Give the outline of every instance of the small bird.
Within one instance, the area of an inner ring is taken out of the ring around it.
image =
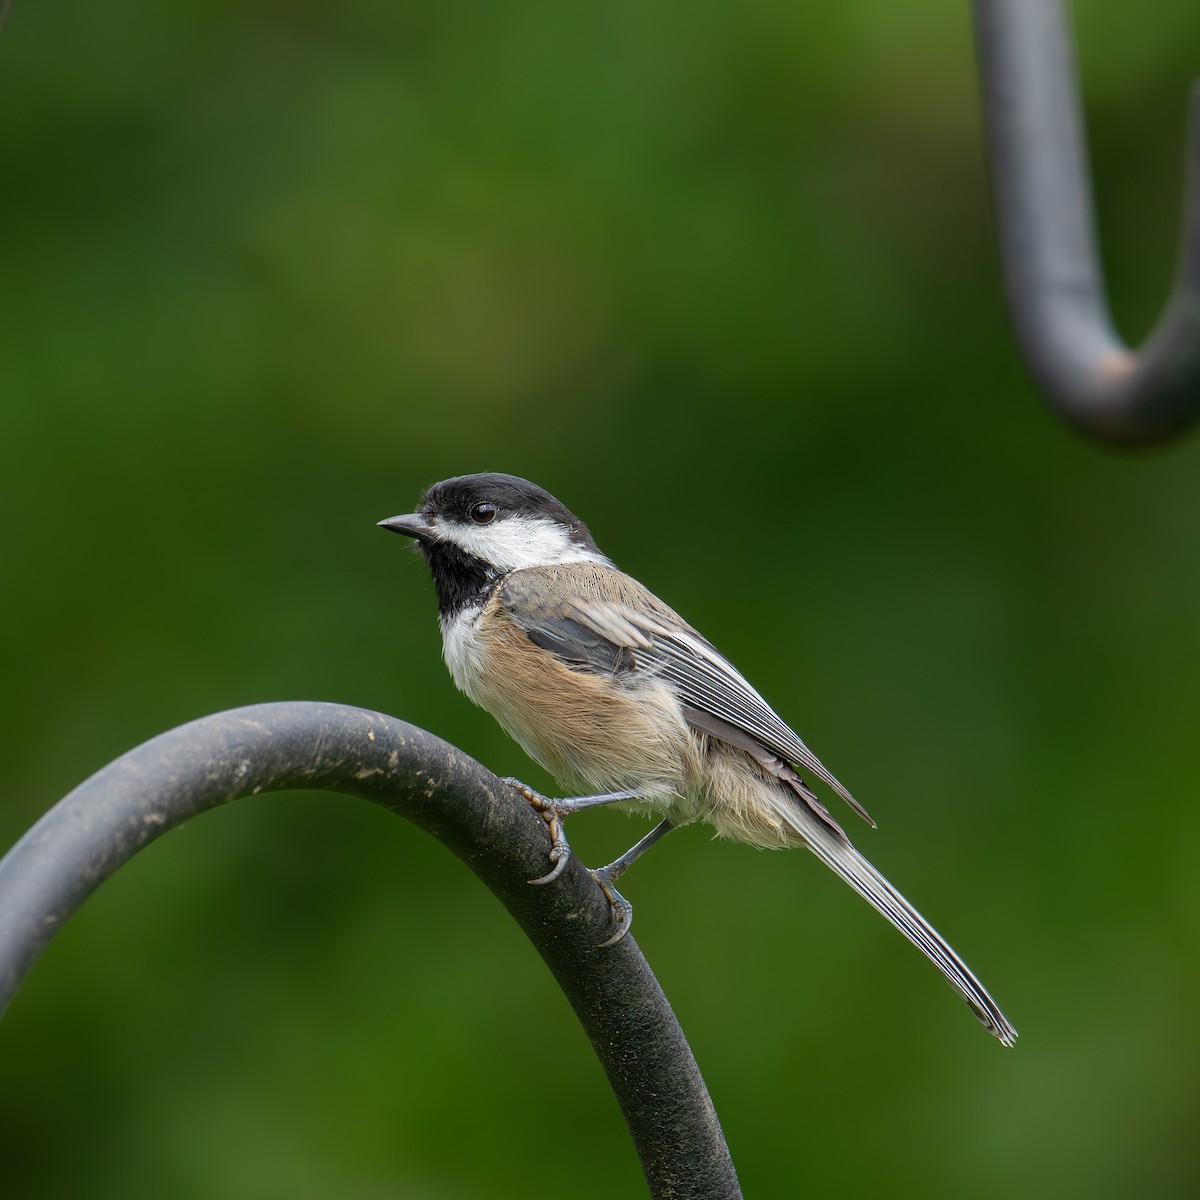
[[[379,521],[380,527],[415,539],[436,584],[444,659],[459,690],[492,715],[534,760],[567,786],[591,789],[589,794],[553,800],[509,780],[548,821],[552,871],[532,883],[546,883],[560,872],[571,854],[561,823],[568,814],[608,803],[662,816],[662,820],[624,855],[592,873],[612,907],[617,930],[603,945],[617,942],[629,928],[633,908],[615,888],[616,880],[647,848],[676,826],[705,820],[719,836],[764,848],[805,847],[857,892],[931,960],[964,998],[982,1024],[1005,1045],[1012,1046],[1017,1032],[975,975],[921,915],[856,849],[800,772],[825,785],[874,827],[866,811],[725,657],[681,617],[602,553],[584,523],[544,489],[513,475],[489,472],[446,479],[427,489],[416,512]]]

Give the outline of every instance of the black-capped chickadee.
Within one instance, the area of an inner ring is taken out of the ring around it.
[[[445,661],[458,688],[493,716],[532,758],[565,784],[592,789],[595,794],[551,801],[512,781],[550,823],[552,871],[540,883],[557,876],[569,854],[561,819],[583,808],[610,803],[662,816],[661,823],[616,861],[593,873],[612,906],[618,927],[609,945],[629,928],[633,909],[615,889],[615,881],[643,851],[675,826],[703,819],[721,836],[764,848],[805,846],[883,915],[937,966],[995,1038],[1011,1046],[1017,1032],[970,969],[917,911],[857,850],[799,773],[803,769],[870,821],[865,811],[721,653],[638,581],[619,571],[598,547],[584,524],[544,489],[510,474],[484,473],[448,479],[428,488],[417,512],[381,521],[380,526],[415,539],[431,571],[437,594]]]

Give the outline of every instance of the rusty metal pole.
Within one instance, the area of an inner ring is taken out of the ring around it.
[[[573,859],[553,884],[532,888],[526,881],[545,872],[549,840],[546,825],[514,791],[466,754],[423,730],[379,713],[333,704],[292,702],[253,706],[208,716],[159,736],[116,759],[60,802],[0,862],[0,1010],[7,1002],[46,944],[86,897],[135,853],[182,822],[235,799],[288,788],[324,789],[368,799],[408,819],[440,841],[468,865],[514,916],[550,968],[589,1036],[621,1106],[654,1198],[729,1200],[742,1195],[718,1120],[697,1065],[669,1004],[632,936],[605,950],[597,946],[611,931],[611,909],[585,868]]]

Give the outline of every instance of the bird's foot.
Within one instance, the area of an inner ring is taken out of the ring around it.
[[[607,939],[599,944],[600,948],[610,947],[622,940],[628,932],[632,923],[633,907],[616,889],[615,880],[621,872],[612,870],[616,863],[605,867],[589,871],[609,903],[616,928],[613,934]]]
[[[552,867],[549,873],[526,882],[535,885],[547,884],[556,878],[564,868],[571,855],[571,850],[565,835],[563,820],[568,811],[559,801],[543,796],[516,778],[506,776],[502,781],[514,789],[541,815],[548,825],[551,838],[549,857]]]
[[[519,780],[508,776],[503,781],[523,796],[532,807],[543,816],[549,826],[552,843],[550,853],[552,869],[547,875],[528,882],[535,884],[548,883],[559,875],[572,854],[563,829],[563,818],[583,809],[637,799],[637,794],[630,791],[619,791],[559,799],[545,797]]]
[[[551,846],[549,853],[552,869],[545,875],[527,882],[536,885],[547,884],[559,876],[571,856],[571,850],[562,824],[565,817],[584,808],[636,799],[636,794],[625,791],[562,799],[545,797],[516,778],[506,776],[502,781],[515,790],[544,818],[550,830]],[[608,947],[616,944],[626,935],[632,922],[633,906],[616,890],[615,881],[641,852],[671,828],[669,821],[662,821],[659,826],[619,859],[605,867],[590,871],[610,906],[617,930],[599,946]]]

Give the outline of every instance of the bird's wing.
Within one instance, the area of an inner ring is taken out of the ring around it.
[[[760,758],[763,750],[824,782],[868,822],[875,824],[863,808],[724,656],[644,587],[615,569],[587,564],[515,572],[502,583],[498,598],[529,639],[576,669],[616,675],[633,671],[650,673],[672,685],[681,703],[686,721],[696,729],[741,748]]]

